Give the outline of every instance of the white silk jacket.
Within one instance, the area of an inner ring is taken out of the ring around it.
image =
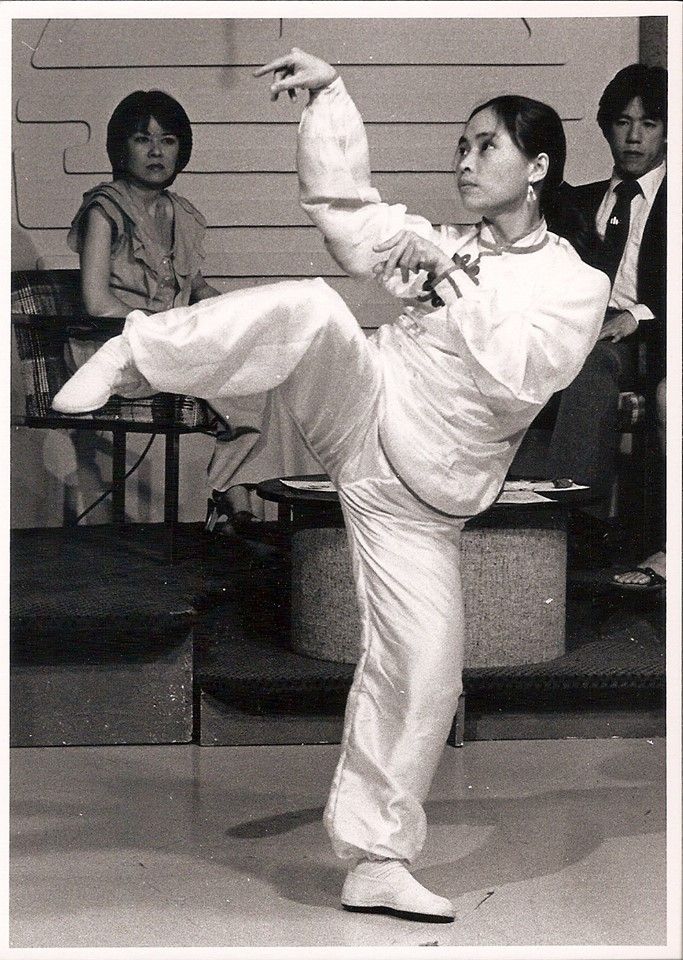
[[[362,119],[339,77],[330,86],[312,95],[299,126],[298,163],[301,205],[323,234],[330,254],[351,276],[368,277],[381,257],[372,246],[407,228],[439,245],[448,255],[470,260],[436,288],[443,305],[435,307],[425,296],[423,272],[404,285],[399,270],[385,286],[400,302],[397,321],[380,327],[372,337],[379,351],[385,386],[379,425],[380,440],[391,465],[405,485],[430,506],[450,515],[471,516],[487,508],[496,498],[527,427],[554,392],[566,387],[576,376],[597,339],[609,298],[609,278],[583,263],[569,243],[541,226],[511,246],[498,246],[487,224],[434,226],[424,218],[407,214],[405,205],[384,203],[371,183],[367,142]]]

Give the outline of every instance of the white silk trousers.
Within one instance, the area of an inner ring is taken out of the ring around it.
[[[383,454],[378,437],[378,420],[383,401],[381,365],[377,345],[368,340],[341,298],[321,280],[291,281],[239,291],[149,317],[134,311],[124,327],[136,365],[154,389],[213,399],[275,389],[274,400],[284,403],[338,489],[346,525],[362,625],[362,650],[347,703],[341,752],[323,820],[339,858],[393,858],[412,862],[424,844],[426,824],[423,806],[447,737],[461,692],[464,628],[458,553],[463,520],[444,516],[417,499],[397,478]]]

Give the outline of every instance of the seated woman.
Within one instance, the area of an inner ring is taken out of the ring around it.
[[[562,123],[553,108],[521,96],[500,96],[473,110],[457,147],[456,181],[465,207],[479,218],[477,223],[436,227],[399,204],[385,204],[371,184],[367,143],[361,118],[332,65],[296,49],[256,71],[257,76],[276,71],[271,96],[300,87],[312,91],[299,128],[298,167],[302,203],[339,263],[352,275],[377,277],[397,299],[397,318],[368,339],[341,298],[321,279],[285,282],[237,291],[201,304],[147,317],[135,310],[128,318],[123,334],[104,345],[54,399],[58,410],[80,413],[98,406],[122,383],[142,376],[159,389],[179,390],[213,399],[269,391],[286,407],[338,490],[346,526],[362,626],[361,653],[347,705],[341,754],[323,818],[335,851],[349,866],[341,897],[344,908],[439,922],[454,920],[452,902],[427,890],[407,871],[425,843],[424,802],[450,729],[462,684],[464,617],[460,580],[460,536],[465,520],[493,504],[527,427],[552,394],[572,381],[597,338],[610,292],[606,276],[583,263],[570,244],[547,230],[542,211],[562,180],[566,148]]]
[[[133,92],[115,107],[107,128],[107,150],[114,178],[88,191],[73,221],[67,242],[80,255],[82,298],[87,311],[96,316],[125,317],[134,307],[152,314],[219,295],[203,278],[201,270],[206,220],[188,200],[168,189],[190,160],[193,137],[189,119],[181,104],[166,93],[155,90]],[[231,425],[239,427],[237,439],[216,443],[209,467],[209,482],[213,491],[209,522],[210,530],[216,527],[217,513],[222,514],[225,532],[243,531],[259,510],[247,486],[275,476],[321,471],[320,465],[306,447],[297,430],[267,394],[235,401],[215,401],[218,414]],[[74,371],[96,350],[95,344],[71,340],[69,365]],[[128,385],[129,392],[136,394],[135,385]]]
[[[154,313],[219,295],[202,277],[201,267],[206,220],[188,200],[167,190],[191,158],[192,134],[189,118],[180,104],[166,93],[154,90],[133,92],[118,104],[108,122],[106,148],[112,168],[112,181],[101,183],[86,193],[72,224],[68,239],[69,246],[79,253],[83,303],[89,314],[123,318],[133,309]]]

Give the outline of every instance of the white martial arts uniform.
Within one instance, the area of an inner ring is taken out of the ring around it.
[[[509,248],[498,247],[486,225],[434,227],[424,219],[407,215],[403,205],[385,205],[372,188],[363,123],[339,79],[313,96],[301,119],[298,162],[303,206],[324,234],[330,252],[349,273],[367,276],[380,257],[371,247],[405,226],[437,243],[448,255],[467,255],[480,268],[476,278],[460,269],[436,287],[444,306],[419,301],[425,274],[404,285],[398,272],[387,287],[403,301],[400,318],[367,339],[341,298],[321,280],[293,281],[239,291],[156,316],[130,315],[125,328],[137,367],[155,389],[213,398],[243,395],[275,388],[338,489],[347,528],[363,628],[363,649],[348,701],[341,755],[325,813],[326,826],[338,856],[414,860],[426,835],[423,804],[448,733],[461,687],[464,630],[459,571],[459,540],[464,519],[487,508],[496,497],[525,430],[550,395],[573,381],[598,336],[609,294],[608,278],[583,264],[569,244],[546,230],[545,223]]]

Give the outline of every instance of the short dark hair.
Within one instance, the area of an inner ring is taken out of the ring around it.
[[[551,204],[557,189],[563,181],[566,156],[566,139],[561,119],[553,108],[542,102],[519,95],[502,95],[494,98],[475,108],[470,115],[469,119],[485,109],[492,109],[504,126],[518,149],[529,159],[534,159],[541,153],[547,153],[549,160],[548,171],[540,187],[540,208],[542,212]]]
[[[171,96],[160,90],[142,91],[138,90],[125,97],[114,110],[108,124],[106,147],[114,177],[125,175],[127,160],[127,139],[136,132],[146,132],[150,119],[154,118],[164,130],[177,136],[179,141],[179,150],[175,173],[182,171],[189,161],[192,149],[192,132],[189,119],[183,107]]]
[[[637,96],[641,99],[645,116],[649,118],[662,121],[666,133],[667,119],[667,100],[668,74],[665,68],[657,66],[648,66],[636,63],[628,66],[619,71],[606,87],[600,99],[597,120],[604,136],[608,136],[611,126],[623,112],[630,102]]]

